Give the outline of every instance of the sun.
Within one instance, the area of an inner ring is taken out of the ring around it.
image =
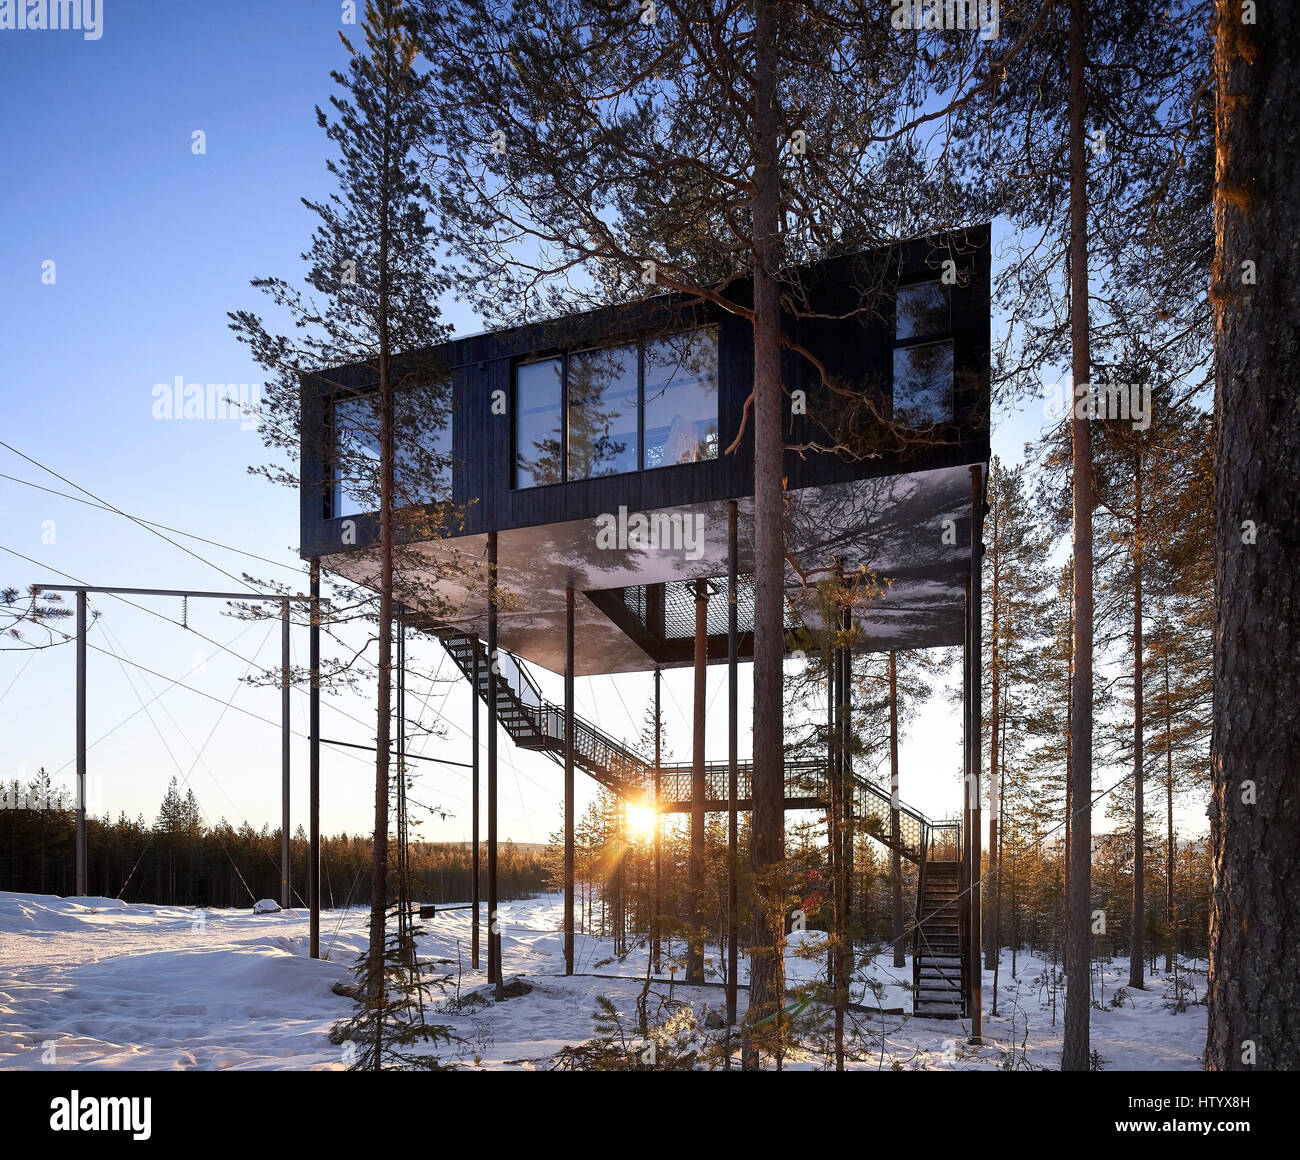
[[[657,812],[651,805],[628,804],[625,808],[627,825],[630,836],[635,839],[642,840],[648,840],[653,838],[656,827]]]

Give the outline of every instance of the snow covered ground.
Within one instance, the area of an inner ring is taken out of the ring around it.
[[[322,917],[322,961],[307,958],[308,918],[303,910],[255,916],[250,910],[207,910],[127,904],[112,900],[0,893],[0,1068],[201,1069],[342,1069],[344,1048],[329,1044],[329,1027],[352,1011],[350,1001],[330,991],[335,983],[350,980],[349,968],[367,941],[365,911],[327,912]],[[533,987],[530,993],[459,1015],[438,1015],[462,1036],[461,1061],[464,1067],[544,1069],[559,1049],[592,1038],[597,996],[604,995],[631,1017],[647,963],[644,949],[634,949],[622,963],[613,957],[609,940],[576,936],[576,977],[564,978],[558,897],[503,904],[502,931],[506,977],[520,976]],[[1020,953],[1013,981],[1008,950],[1001,963],[997,1017],[992,1015],[992,975],[985,972],[985,1046],[968,1046],[969,1024],[891,1014],[859,1015],[858,1025],[871,1032],[871,1058],[852,1065],[861,1068],[952,1069],[1009,1066],[1057,1067],[1061,1043],[1064,994],[1058,994],[1054,1026],[1049,965]],[[1171,982],[1158,976],[1111,1006],[1127,975],[1127,961],[1116,961],[1093,986],[1101,1008],[1092,1011],[1092,1044],[1106,1070],[1199,1070],[1206,1025],[1205,1008],[1195,1003],[1179,1014],[1170,1009]],[[469,969],[470,916],[462,909],[426,921],[420,954],[460,979],[461,996],[485,988],[485,974]],[[900,982],[910,979],[910,966],[896,971],[888,953],[868,964],[853,998],[866,1007],[911,1009]],[[721,1009],[724,993],[720,987],[687,988],[665,976],[654,991],[690,1002],[703,1020],[707,1008]],[[808,979],[821,969],[825,956],[801,957],[791,947],[790,976]],[[1204,963],[1188,975],[1198,999],[1204,992]],[[788,1061],[792,1068],[820,1068],[825,1060],[814,1056]]]

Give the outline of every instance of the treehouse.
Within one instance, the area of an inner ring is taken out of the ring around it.
[[[708,295],[672,295],[450,341],[427,358],[446,416],[404,436],[439,451],[440,467],[413,485],[406,502],[432,514],[427,522],[399,521],[405,567],[428,568],[402,596],[406,623],[438,637],[487,710],[488,908],[495,911],[495,797],[498,724],[519,747],[541,750],[566,769],[566,806],[570,820],[575,767],[637,804],[649,801],[658,812],[748,810],[751,762],[665,764],[639,753],[573,712],[572,677],[738,662],[753,655],[753,433],[746,405],[754,378],[748,283],[738,281]],[[881,590],[853,615],[852,649],[865,652],[963,645],[967,792],[959,820],[933,821],[855,772],[840,752],[785,767],[786,809],[823,809],[834,792],[862,829],[920,867],[914,938],[915,1011],[934,1016],[978,1016],[978,800],[979,646],[980,539],[989,448],[990,230],[983,226],[818,263],[790,274],[784,334],[787,651],[804,648],[820,623],[813,580],[874,576]],[[378,517],[349,479],[343,432],[374,428],[376,378],[371,368],[350,365],[303,379],[302,556],[355,583],[374,584]],[[530,671],[535,666],[566,676],[565,704],[548,702]],[[572,964],[572,878],[569,874],[565,949]],[[409,459],[399,445],[394,458],[400,476]],[[501,970],[489,941],[489,973]],[[373,435],[361,455],[378,455]]]

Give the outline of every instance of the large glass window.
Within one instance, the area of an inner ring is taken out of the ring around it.
[[[717,458],[719,451],[718,392],[718,330],[711,327],[670,335],[648,343],[583,351],[516,366],[515,441],[515,488],[523,488]]]
[[[647,344],[645,351],[645,444],[644,467],[649,468],[713,459],[718,457],[718,332],[710,328],[676,335]]]
[[[579,353],[570,357],[568,384],[568,479],[575,480],[636,470],[639,462],[638,403],[639,351],[634,345]]]
[[[516,369],[515,487],[530,487],[562,482],[563,476],[563,363],[559,358],[519,365]]]
[[[937,281],[898,288],[896,299],[896,341],[925,337],[946,332],[950,329],[950,309],[948,288]]]
[[[951,310],[948,286],[933,281],[898,288],[896,298],[892,387],[894,420],[915,428],[950,422],[953,417],[953,344],[951,338]]]
[[[417,387],[396,393],[394,404],[394,501],[397,508],[452,500],[452,426],[447,384]],[[380,417],[377,391],[338,399],[333,406],[334,472],[333,517],[343,517],[378,511],[380,491]]]
[[[895,420],[916,427],[946,422],[952,419],[953,362],[951,341],[895,348],[893,359],[893,413]]]
[[[352,516],[375,510],[378,505],[379,459],[378,415],[369,396],[338,399],[333,407],[334,458],[334,495],[331,514],[336,517]]]

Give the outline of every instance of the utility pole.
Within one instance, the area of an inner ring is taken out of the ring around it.
[[[228,592],[201,590],[54,584],[35,585],[35,592],[74,592],[77,618],[75,708],[76,759],[75,896],[86,896],[88,859],[86,846],[87,708],[87,656],[88,594],[93,593],[115,596],[177,597],[183,599],[212,599],[248,603],[279,603],[282,629],[281,672],[282,858],[281,873],[281,897],[284,908],[290,906],[290,683],[290,604],[309,603],[312,609],[312,702],[316,709],[310,729],[313,761],[318,762],[319,606],[319,563],[313,560],[311,595],[265,595],[254,592]],[[318,800],[314,799],[313,816],[318,816]]]
[[[85,896],[87,891],[86,807],[87,740],[86,713],[87,671],[86,663],[87,603],[87,590],[79,589],[76,593],[77,636],[76,655],[76,767],[77,787],[75,833],[75,889],[78,896]]]
[[[282,837],[281,846],[281,908],[287,910],[292,906],[291,865],[291,787],[290,698],[291,684],[290,603],[286,600],[281,602],[281,715],[282,719],[281,740],[282,793],[281,810]]]
[[[472,664],[472,846],[472,915],[471,952],[473,969],[478,971],[480,964],[480,836],[479,831],[480,801],[479,750],[479,691],[480,665],[478,643],[475,639]]]
[[[319,817],[320,795],[320,619],[320,562],[314,558],[310,563],[309,694],[309,856],[308,860],[309,952],[311,958],[320,959],[320,832]]]

